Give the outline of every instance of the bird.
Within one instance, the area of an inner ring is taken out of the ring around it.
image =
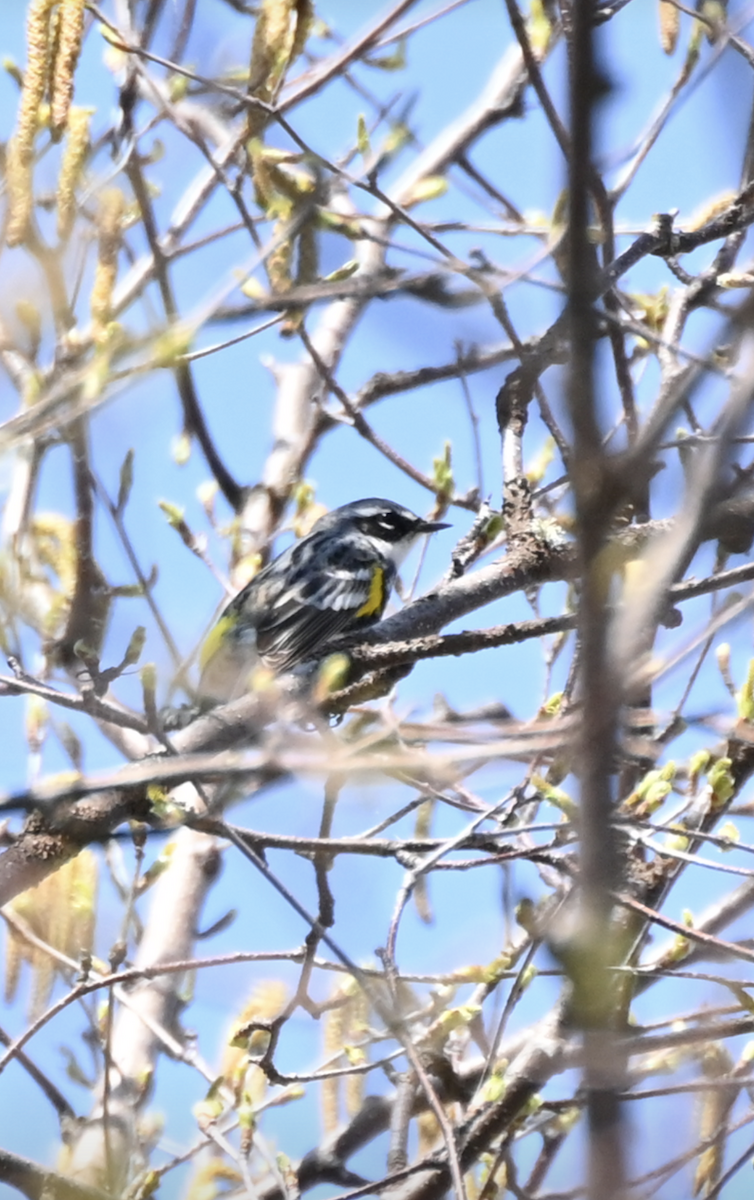
[[[318,657],[326,644],[339,634],[359,632],[381,619],[403,559],[420,537],[450,527],[447,523],[423,519],[397,502],[379,498],[366,498],[343,505],[319,518],[307,536],[296,542],[265,567],[228,603],[205,641],[200,654],[201,677],[197,694],[203,703],[223,703],[240,697],[249,690],[251,673],[260,663],[278,676]]]

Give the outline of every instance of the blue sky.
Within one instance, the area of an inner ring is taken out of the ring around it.
[[[91,430],[94,467],[112,496],[126,450],[135,445],[135,483],[125,520],[144,570],[159,564],[156,598],[184,655],[192,653],[222,597],[218,583],[168,526],[157,505],[162,498],[183,506],[191,528],[208,536],[209,550],[221,571],[227,567],[227,544],[209,529],[195,492],[209,474],[197,447],[184,467],[170,457],[181,419],[174,381],[167,371],[154,371],[96,412]],[[730,50],[680,105],[618,208],[619,251],[661,211],[679,208],[681,224],[704,202],[737,187],[751,101],[750,68]],[[415,98],[410,127],[421,145],[426,145],[475,98],[512,37],[502,4],[495,0],[473,0],[410,38],[407,70],[396,74],[359,68],[358,79],[380,98]],[[273,365],[298,360],[302,346],[273,330],[196,363],[195,378],[219,452],[241,484],[255,484],[269,450],[275,388]],[[455,344],[488,346],[506,340],[485,305],[444,311],[407,297],[373,303],[344,354],[337,379],[351,393],[378,371],[408,369],[453,358]],[[613,184],[679,69],[680,53],[668,60],[659,49],[648,4],[632,3],[603,30],[604,63],[614,88],[602,112],[600,151]],[[493,867],[432,878],[435,925],[427,926],[408,910],[397,950],[404,971],[428,972],[494,957],[504,937],[502,875]],[[396,711],[427,715],[435,692],[441,691],[456,709],[498,699],[524,720],[545,699],[543,661],[536,645],[420,664],[399,689]],[[386,400],[368,413],[376,431],[425,472],[450,439],[458,492],[476,484],[474,450],[463,393],[453,381]],[[498,181],[520,210],[547,219],[564,184],[564,163],[531,91],[522,116],[487,132],[471,155],[476,167]],[[248,866],[226,851],[226,868],[208,903],[205,926],[236,908],[236,921],[198,952],[299,946],[306,932],[300,921]],[[344,426],[323,441],[306,469],[320,502],[331,508],[361,495],[386,495],[425,512],[432,498]],[[340,859],[330,878],[338,905],[336,933],[341,944],[359,960],[382,943],[401,876],[396,866]],[[511,271],[531,263],[539,243],[533,238],[505,238],[486,230],[498,219],[494,205],[485,208],[476,189],[453,186],[447,195],[416,210],[421,220],[466,220],[478,229],[441,236],[460,255],[477,246]],[[217,1063],[227,1026],[253,981],[283,972],[246,965],[200,974],[187,1020],[197,1031],[204,1058]],[[7,1113],[3,1141],[19,1152],[47,1160],[56,1139],[56,1122],[16,1064],[0,1078],[0,1108]],[[248,240],[239,233],[177,263],[172,277],[183,314],[195,312],[250,259]],[[367,107],[337,83],[291,117],[297,131],[316,150],[333,158],[354,146],[357,113]],[[283,832],[315,833],[319,822],[320,783],[299,781],[233,808],[235,822]],[[217,0],[202,0],[185,61],[207,76],[246,60],[238,17]],[[167,1114],[166,1145],[188,1145],[197,1134],[189,1106],[203,1094],[202,1081],[185,1067],[163,1060],[153,1107]],[[113,609],[104,662],[117,662],[137,624],[148,626],[144,660],[157,663],[162,697],[167,694],[171,661],[143,601],[124,598]],[[543,331],[560,309],[556,272],[545,262],[533,272],[541,286],[522,281],[505,292],[520,337]],[[346,788],[337,811],[336,833],[361,832],[404,803],[410,790],[383,781]],[[492,402],[506,371],[499,368],[469,377],[469,393],[480,416],[484,491],[500,504],[500,453]],[[197,156],[165,124],[156,133],[166,156],[149,171],[162,189],[154,204],[162,226],[198,167]],[[77,103],[98,105],[94,131],[107,127],[114,95],[99,36],[92,31],[77,80]],[[65,1079],[59,1045],[78,1045],[81,1017],[72,1010],[33,1039],[29,1048],[85,1112],[87,1095]],[[27,772],[23,700],[3,699],[0,788],[22,787]],[[272,1114],[266,1129],[293,1157],[311,1146],[317,1105],[310,1100]],[[73,512],[68,456],[60,447],[47,455],[38,492],[39,510]],[[23,251],[4,252],[7,289],[0,313],[12,322],[15,298],[38,296],[40,281]],[[452,509],[453,528],[431,540],[418,589],[428,588],[446,569],[452,544],[471,522],[469,512]],[[286,1028],[281,1062],[317,1062],[319,1029],[301,1013]],[[99,558],[112,583],[133,583],[132,572],[111,526],[100,513],[96,533]],[[374,18],[378,5],[334,0],[317,13],[345,38]],[[727,711],[731,704],[712,661],[700,675],[688,709],[700,713]],[[0,8],[0,51],[24,62],[23,3],[13,0]],[[708,872],[687,879],[672,902],[676,918],[686,903],[697,912],[727,882]],[[88,721],[69,720],[83,740],[88,771],[115,768],[119,757]],[[315,906],[311,864],[272,852],[269,860],[306,904]],[[459,622],[459,629],[532,616],[526,597],[514,597]],[[672,461],[657,484],[655,516],[676,511],[684,483],[680,466]],[[661,261],[646,258],[626,281],[627,290],[649,292],[674,281]],[[396,260],[418,271],[427,267],[427,245],[408,230],[395,231]],[[512,763],[481,774],[476,790],[491,802],[520,777],[520,767]],[[110,884],[103,882],[98,948],[104,955],[119,926]],[[235,218],[228,198],[219,191],[193,231],[194,237]],[[660,635],[659,650],[703,626],[710,607],[703,600],[687,606],[684,630]],[[507,884],[514,898],[538,894],[542,885],[528,863],[511,869]],[[0,135],[6,139],[13,125],[17,89],[5,73],[0,78]],[[554,999],[556,984],[542,979],[513,1021],[528,1021]],[[741,683],[752,648],[748,620],[733,630],[734,674]],[[340,266],[353,253],[346,240],[332,236],[323,241],[322,273]],[[654,699],[660,709],[672,708],[685,683],[682,667],[660,682]],[[545,79],[564,113],[564,58],[561,50],[546,67]],[[607,363],[599,379],[606,430],[616,410],[616,389]],[[226,329],[213,324],[199,333],[196,346],[212,344],[257,322],[252,318]],[[657,389],[657,367],[650,360],[636,392],[642,408],[651,404]],[[53,735],[46,744],[41,770],[53,773],[69,765]],[[544,385],[556,414],[563,416],[562,372],[550,371]],[[529,463],[541,452],[546,432],[533,418],[524,443]],[[5,376],[0,374],[0,419],[14,415],[18,401]],[[13,1035],[25,1026],[23,994],[0,1021]],[[542,614],[561,611],[565,588],[555,584],[541,595]],[[715,322],[705,313],[690,324],[696,347],[703,348]],[[721,393],[710,386],[698,403],[702,420],[711,419]],[[140,694],[137,676],[118,681],[118,695],[137,706]],[[136,305],[126,318],[131,329],[149,328],[150,309]],[[54,187],[56,153],[39,166],[39,187]],[[681,1008],[724,997],[697,984]],[[409,162],[409,150],[380,179],[388,187]],[[12,475],[13,461],[0,459],[0,503]],[[24,634],[29,669],[39,669],[34,637]],[[564,655],[553,671],[552,691],[563,683],[569,662]],[[440,811],[435,833],[455,831],[455,821]],[[179,1196],[186,1175],[178,1171],[165,1196]],[[709,735],[692,730],[682,744],[685,752]],[[697,270],[711,255],[703,250],[684,264]],[[711,568],[707,550],[692,569],[698,574]],[[80,316],[86,314],[87,287],[81,287]],[[409,19],[433,11],[421,2]],[[109,159],[102,153],[96,170],[105,173]],[[144,245],[136,231],[131,242],[138,253]],[[703,64],[715,53],[704,43]],[[230,515],[218,500],[221,522]]]

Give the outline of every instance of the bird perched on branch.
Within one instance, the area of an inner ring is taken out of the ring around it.
[[[446,523],[424,520],[396,502],[371,497],[349,503],[321,517],[308,535],[290,547],[261,571],[228,604],[204,643],[200,658],[201,676],[198,692],[201,699],[222,703],[242,696],[248,688],[250,672],[260,663],[280,674],[316,657],[320,650],[338,634],[353,633],[370,626],[382,617],[402,560],[421,536],[448,527]]]

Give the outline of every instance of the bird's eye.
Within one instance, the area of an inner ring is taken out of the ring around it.
[[[397,525],[395,518],[389,514],[376,519],[375,523],[378,529],[387,532],[395,532]]]
[[[375,514],[361,520],[359,526],[365,534],[383,539],[392,543],[401,538],[406,531],[406,525],[397,514],[390,512]]]

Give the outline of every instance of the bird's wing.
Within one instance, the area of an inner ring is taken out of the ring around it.
[[[369,565],[347,571],[330,564],[315,575],[295,580],[266,610],[260,611],[257,623],[257,651],[276,670],[286,670],[313,657],[319,648],[356,621],[368,624],[381,614],[386,597],[385,589],[388,585],[383,568]]]

